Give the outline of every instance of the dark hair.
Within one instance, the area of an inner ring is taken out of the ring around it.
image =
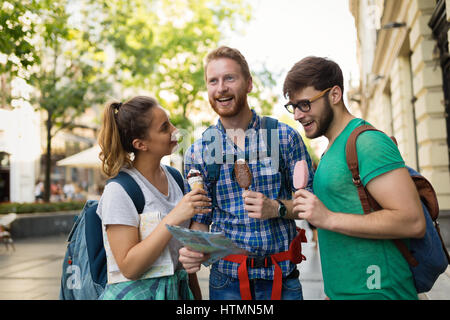
[[[204,70],[205,74],[205,80],[206,78],[206,72],[208,64],[213,60],[224,58],[228,58],[234,61],[240,65],[243,74],[246,80],[250,78],[251,76],[248,64],[244,56],[236,49],[224,46],[222,46],[214,50],[209,53],[206,58]]]
[[[344,92],[343,77],[342,71],[338,64],[333,61],[326,58],[316,57],[312,55],[301,60],[294,65],[288,73],[285,80],[283,88],[283,93],[285,98],[289,98],[297,91],[305,88],[311,86],[321,91],[334,86],[337,85],[341,88],[342,93]]]
[[[123,166],[131,166],[131,162],[130,153],[137,152],[132,144],[134,139],[145,139],[151,123],[144,115],[155,106],[159,105],[157,100],[153,98],[144,96],[137,96],[124,103],[114,102],[107,105],[104,111],[102,126],[99,135],[98,141],[101,148],[100,158],[102,161],[102,171],[109,177],[117,175],[120,170]]]

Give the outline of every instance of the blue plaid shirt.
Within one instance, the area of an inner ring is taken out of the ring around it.
[[[211,226],[211,232],[221,232],[231,239],[240,247],[250,252],[255,256],[267,256],[275,253],[287,251],[291,242],[296,235],[296,225],[294,220],[278,218],[263,220],[250,218],[244,208],[243,191],[233,177],[234,155],[241,157],[244,153],[256,155],[258,150],[267,150],[264,139],[252,139],[250,134],[246,138],[245,152],[239,149],[226,134],[224,127],[220,121],[213,128],[218,129],[221,137],[223,155],[232,160],[222,164],[220,168],[220,177],[216,185],[216,193],[218,208],[214,208],[210,214],[196,215],[194,221]],[[249,189],[263,194],[270,199],[292,199],[292,193],[280,192],[281,180],[281,174],[278,170],[276,165],[272,166],[272,159],[263,156],[251,157],[248,163],[253,176],[252,184]],[[278,122],[278,136],[281,147],[280,151],[289,171],[289,178],[292,186],[293,171],[296,162],[303,159],[307,162],[310,174],[307,189],[312,190],[313,173],[310,156],[307,152],[306,147],[299,133],[284,123]],[[203,139],[199,139],[186,151],[184,173],[186,178],[190,169],[196,169],[201,172],[208,195],[211,199],[210,187],[208,183],[205,159],[209,151],[207,145]],[[212,265],[221,272],[235,278],[239,277],[237,270],[239,265],[233,262],[221,260]],[[248,268],[249,279],[273,279],[274,266],[266,268]],[[259,134],[261,118],[252,110],[253,116],[246,132]],[[289,261],[279,262],[284,278],[296,267]],[[190,186],[186,183],[185,189],[191,191]]]

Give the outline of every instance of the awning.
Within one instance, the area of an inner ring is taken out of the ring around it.
[[[83,151],[63,159],[59,161],[57,161],[57,165],[60,166],[76,167],[83,168],[101,168],[101,162],[99,158],[99,154],[101,150],[99,145],[96,145]]]

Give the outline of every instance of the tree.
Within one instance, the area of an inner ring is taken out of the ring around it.
[[[18,76],[24,79],[29,79],[30,73],[32,66],[39,62],[39,58],[34,43],[36,32],[36,26],[38,5],[35,0],[10,0],[1,2],[0,7],[0,68],[1,88],[0,93],[1,107],[5,107],[10,98],[8,85],[14,77]]]
[[[33,45],[33,38],[35,33],[36,25],[35,21],[36,17],[37,5],[35,0],[10,0],[8,1],[2,1],[0,13],[0,29],[1,33],[0,42],[0,53],[2,57],[0,59],[0,74],[9,72],[16,76],[22,69],[26,69],[39,60]]]
[[[42,20],[40,32],[41,38],[40,48],[38,53],[42,62],[39,69],[35,74],[33,83],[38,92],[37,101],[40,109],[47,113],[46,127],[47,139],[44,200],[49,202],[50,194],[50,175],[51,171],[52,139],[59,130],[75,127],[74,120],[87,108],[98,103],[103,103],[105,94],[110,88],[105,78],[101,62],[103,55],[99,55],[95,45],[90,42],[89,30],[77,29],[69,23],[69,17],[66,0],[41,0],[39,13]]]
[[[203,59],[210,50],[216,47],[220,39],[222,29],[232,29],[241,22],[250,21],[251,5],[245,0],[189,0],[185,1],[141,0],[105,0],[100,3],[96,1],[91,5],[96,5],[103,14],[97,14],[98,20],[103,26],[103,38],[114,47],[116,58],[114,68],[115,79],[125,87],[143,88],[158,98],[162,105],[170,110],[173,122],[183,128],[189,128],[192,124],[189,118],[201,105],[200,101],[205,101],[202,94],[205,90],[203,66]]]

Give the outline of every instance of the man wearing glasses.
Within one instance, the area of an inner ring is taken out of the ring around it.
[[[398,149],[388,136],[380,132],[370,131],[363,132],[359,137],[356,144],[359,162],[360,179],[362,183],[383,209],[364,215],[357,190],[352,181],[352,176],[346,162],[345,148],[348,137],[354,129],[366,123],[363,119],[359,119],[350,114],[343,101],[343,78],[341,68],[335,63],[327,59],[316,57],[307,57],[295,64],[286,76],[283,89],[285,97],[289,97],[289,103],[285,106],[303,126],[307,137],[312,139],[323,135],[330,141],[322,156],[314,178],[313,188],[315,195],[306,190],[297,190],[294,197],[293,211],[319,229],[319,241],[325,293],[331,299],[418,299],[409,265],[390,239],[423,237],[425,230],[425,222],[417,192]]]

